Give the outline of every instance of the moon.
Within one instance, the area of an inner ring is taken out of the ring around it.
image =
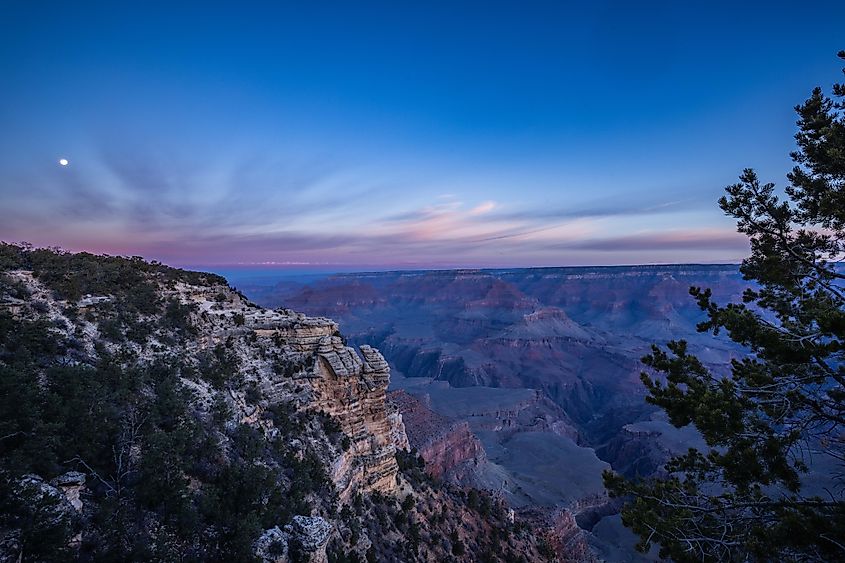
[[[70,163],[69,162],[66,158],[62,158],[57,162],[62,166],[66,166]]]

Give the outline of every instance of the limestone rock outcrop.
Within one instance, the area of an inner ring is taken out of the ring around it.
[[[395,456],[397,446],[406,449],[407,443],[400,413],[386,408],[385,395],[390,379],[390,369],[380,351],[368,346],[361,346],[360,353],[345,344],[338,331],[338,323],[326,318],[309,316],[284,308],[272,310],[254,306],[239,293],[219,285],[196,285],[181,281],[159,288],[161,297],[193,308],[192,320],[198,330],[196,338],[184,343],[186,351],[197,355],[211,354],[221,346],[236,358],[239,371],[248,374],[247,378],[260,389],[266,402],[263,406],[246,401],[243,391],[230,389],[231,400],[239,422],[259,427],[271,434],[275,431],[261,418],[264,410],[276,403],[293,401],[301,410],[320,411],[336,419],[350,443],[349,447],[326,460],[342,501],[347,501],[354,492],[377,491],[388,494],[395,491],[398,468]],[[51,315],[58,316],[66,303],[51,301],[50,292],[29,272],[17,271],[14,279],[26,285],[37,296],[49,304]],[[89,356],[96,357],[93,342],[99,330],[97,325],[83,320],[84,345]],[[183,383],[191,388],[203,402],[210,404],[212,392],[208,387],[183,378]],[[61,486],[78,505],[78,486],[69,481]],[[105,301],[99,297],[88,296],[85,304],[95,308]],[[153,347],[136,350],[141,357],[154,358]]]
[[[363,361],[353,349],[344,345],[338,336],[320,339],[317,352],[318,358],[314,365],[313,376],[309,379],[318,409],[335,418],[351,441],[351,445],[342,455],[333,468],[333,478],[342,500],[348,499],[352,491],[360,488],[388,493],[395,491],[398,466],[395,458],[396,448],[395,442],[396,422],[391,423],[385,403],[385,396],[389,380],[389,367],[379,351],[367,346],[361,346]]]
[[[287,563],[293,560],[311,563],[327,563],[326,547],[332,535],[334,528],[328,521],[321,517],[297,515],[293,517],[291,524],[287,525],[282,529],[276,526],[265,531],[254,544],[254,554],[264,563]],[[297,554],[292,557],[293,551]]]
[[[323,563],[327,560],[326,555],[326,547],[333,531],[333,526],[322,517],[304,516],[297,515],[293,517],[293,523],[284,528],[292,534],[300,548],[309,556],[312,563]]]
[[[261,310],[217,275],[176,270],[139,259],[37,251],[0,244],[0,308],[5,334],[27,333],[38,353],[25,361],[27,377],[20,380],[21,398],[34,389],[51,405],[71,399],[69,414],[57,413],[56,423],[39,428],[46,439],[31,444],[78,445],[76,440],[93,440],[106,457],[76,456],[36,475],[44,464],[28,459],[6,481],[7,494],[24,517],[54,535],[33,538],[22,524],[0,525],[0,561],[39,559],[138,559],[137,545],[145,548],[143,558],[162,560],[209,559],[239,561],[252,554],[265,563],[314,562],[373,559],[388,561],[448,561],[460,545],[468,559],[490,551],[507,535],[507,549],[496,554],[497,561],[539,560],[544,545],[530,529],[507,533],[516,520],[506,517],[504,501],[484,492],[491,510],[484,514],[457,488],[423,478],[415,461],[403,455],[400,474],[396,451],[412,446],[407,431],[419,429],[396,405],[385,402],[391,368],[376,348],[347,346],[335,322],[285,309]],[[473,450],[462,445],[469,433],[450,424],[446,439],[430,441],[431,466],[445,473],[464,463],[451,457]],[[171,510],[157,476],[178,484],[186,519],[197,527],[171,526]],[[114,492],[119,486],[125,521],[112,523]],[[87,377],[101,393],[78,393],[74,385]],[[102,541],[130,529],[129,541]],[[111,454],[116,454],[118,467],[131,469],[113,474]],[[52,376],[63,378],[60,385],[52,385]],[[54,364],[68,369],[54,375]],[[28,447],[26,436],[15,447]],[[10,347],[2,347],[2,364]]]
[[[409,442],[403,416],[398,406],[393,401],[387,401],[387,415],[391,439],[397,450],[410,451],[412,447]]]
[[[81,493],[85,486],[86,480],[86,475],[78,471],[71,471],[57,477],[51,481],[51,485],[58,488],[64,495],[67,500],[77,512],[82,511],[83,503],[80,497]]]
[[[296,396],[301,408],[325,413],[336,420],[349,440],[349,447],[328,461],[331,475],[343,503],[355,492],[376,491],[389,494],[395,491],[398,466],[395,457],[397,447],[408,447],[400,413],[386,409],[385,395],[390,379],[390,368],[379,351],[369,346],[360,346],[360,353],[345,344],[334,321],[319,317],[310,317],[285,309],[267,310],[251,306],[237,294],[229,294],[227,300],[218,299],[191,286],[182,286],[180,300],[197,303],[200,312],[211,326],[202,333],[205,339],[203,345],[209,348],[226,342],[232,334],[254,334],[256,348],[276,349],[277,358],[274,366],[249,348],[238,349],[241,366],[251,368],[257,375],[256,381],[270,404]],[[241,422],[260,424],[261,410],[236,397],[234,402],[242,413]],[[294,391],[297,385],[305,388],[305,393]]]
[[[287,563],[289,551],[289,535],[283,531],[277,526],[264,531],[253,546],[256,557],[263,563]]]

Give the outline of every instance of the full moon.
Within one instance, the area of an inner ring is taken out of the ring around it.
[[[68,159],[62,158],[58,161],[61,166],[67,166],[69,163]]]

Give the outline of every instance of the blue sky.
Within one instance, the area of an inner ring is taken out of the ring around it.
[[[268,265],[276,267],[460,267],[735,261],[746,255],[746,244],[714,202],[746,165],[757,168],[765,179],[781,182],[788,167],[795,119],[792,109],[816,84],[826,88],[841,76],[835,53],[845,47],[844,3],[603,2],[568,4],[563,2],[287,3],[39,3],[14,1],[6,5],[0,25],[0,239],[153,258],[181,266]]]

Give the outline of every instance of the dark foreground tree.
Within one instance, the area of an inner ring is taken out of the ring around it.
[[[653,373],[641,376],[649,391],[648,401],[664,409],[675,426],[696,425],[710,448],[705,452],[693,450],[668,462],[666,478],[630,482],[609,472],[603,477],[610,492],[627,500],[622,512],[623,522],[640,536],[642,550],[659,543],[662,556],[681,561],[845,561],[845,341],[845,270],[840,266],[845,254],[845,84],[836,84],[828,98],[819,87],[797,110],[798,116],[797,150],[790,155],[795,163],[782,197],[776,195],[774,183],[762,184],[749,168],[718,202],[726,214],[737,219],[738,230],[750,238],[751,256],[742,263],[741,272],[755,286],[744,294],[743,303],[721,306],[712,301],[710,290],[690,289],[708,318],[698,326],[700,331],[724,332],[749,351],[746,357],[732,362],[731,374],[714,374],[687,350],[685,342],[671,342],[667,351],[657,347],[643,360]]]

